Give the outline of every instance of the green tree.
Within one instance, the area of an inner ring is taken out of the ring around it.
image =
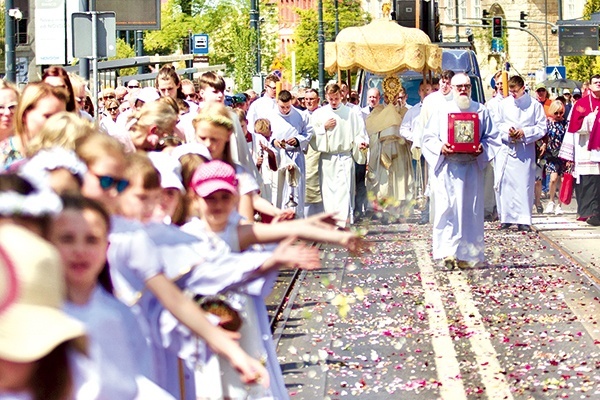
[[[161,15],[161,30],[146,32],[144,40],[145,53],[165,55],[176,53],[182,49],[190,34],[205,33],[209,35],[209,58],[211,64],[226,64],[226,75],[233,77],[238,88],[246,88],[251,86],[251,79],[254,71],[256,49],[255,40],[255,32],[250,29],[249,12],[249,0],[228,0],[215,2],[192,0],[170,0],[162,6]],[[275,35],[261,35],[261,45],[263,61],[262,65],[266,65],[273,58],[275,49]],[[265,25],[272,25],[274,20],[272,8],[261,3],[261,17],[265,19]]]
[[[294,33],[295,46],[291,49],[296,53],[296,80],[299,80],[308,74],[312,79],[318,78],[318,14],[316,9],[311,9],[305,10],[297,9],[296,11],[300,18],[300,22]],[[360,1],[356,0],[345,0],[338,2],[338,13],[339,29],[341,30],[347,27],[364,25],[370,22],[370,15],[362,10]],[[333,0],[323,0],[323,22],[325,41],[335,41],[335,12]],[[291,57],[286,60],[284,64],[287,70],[291,72]]]
[[[596,56],[576,56],[572,57],[565,57],[565,66],[567,67],[569,78],[582,81],[587,81],[592,75],[600,73],[600,57]],[[583,19],[589,20],[592,13],[600,11],[600,0],[587,0],[583,13]]]
[[[117,38],[116,45],[116,56],[111,58],[111,60],[135,57],[135,50],[124,40],[120,38]],[[129,68],[123,68],[118,71],[119,75],[122,76],[133,75],[137,73],[137,67],[133,67]]]

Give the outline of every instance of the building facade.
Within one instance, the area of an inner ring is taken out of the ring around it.
[[[531,83],[543,78],[540,71],[544,71],[546,66],[559,65],[560,59],[558,52],[558,36],[554,28],[559,16],[558,1],[542,0],[507,1],[481,0],[438,0],[440,18],[443,28],[444,41],[450,41],[457,35],[457,27],[448,25],[451,24],[470,25],[473,36],[484,81],[489,82],[494,73],[501,68],[505,61],[510,63],[512,73],[518,73]],[[492,52],[491,20],[487,28],[481,28],[484,9],[489,13],[489,17],[499,16],[503,18],[504,28],[503,49],[497,47]],[[581,18],[585,4],[585,0],[562,0],[562,20]],[[462,41],[467,41],[469,26],[459,26],[458,34]],[[521,12],[527,14],[525,31],[520,29]]]

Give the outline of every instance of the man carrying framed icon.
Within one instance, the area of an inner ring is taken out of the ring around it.
[[[444,259],[444,264],[449,268],[459,267],[464,268],[484,261],[484,168],[494,157],[500,146],[498,133],[485,106],[471,99],[471,86],[470,79],[466,74],[458,73],[451,80],[453,99],[445,104],[439,112],[432,115],[424,130],[422,145],[422,151],[433,175],[435,183],[432,187],[434,192],[433,259]]]

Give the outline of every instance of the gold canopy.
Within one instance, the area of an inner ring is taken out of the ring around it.
[[[433,44],[427,35],[419,29],[404,27],[391,20],[381,19],[364,26],[346,28],[340,31],[335,42],[329,42],[325,44],[325,69],[332,73],[338,70],[350,70],[361,68],[377,74],[386,75],[407,70],[411,70],[424,73],[441,70],[442,54],[441,48]]]

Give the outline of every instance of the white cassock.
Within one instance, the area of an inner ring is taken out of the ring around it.
[[[354,161],[352,157],[352,152],[362,139],[364,132],[360,114],[342,103],[337,109],[333,109],[329,104],[313,111],[312,118],[316,148],[321,154],[320,165],[321,179],[321,193],[325,211],[337,213],[336,218],[341,226],[345,226],[352,214],[355,187],[354,166]],[[324,124],[331,118],[335,118],[336,126],[331,130],[326,130]]]
[[[324,211],[322,201],[320,185],[319,167],[320,159],[320,153],[314,147],[312,144],[307,147],[305,155],[305,217],[317,214]],[[312,118],[313,112],[306,110],[305,112],[308,116],[312,126]],[[311,143],[315,143],[314,131]]]
[[[268,153],[262,149],[261,144],[267,147],[274,153],[277,165],[280,164],[278,149],[274,148],[272,145],[263,135],[254,133],[252,143],[252,155],[255,165],[259,157],[262,153],[263,161],[259,170],[263,183],[263,187],[261,192],[261,196],[272,204],[276,204],[277,198],[277,184],[278,174],[277,170],[273,171],[270,167],[268,157]]]
[[[255,133],[254,128],[255,123],[257,119],[264,118],[270,119],[273,113],[278,113],[278,109],[276,100],[264,95],[253,102],[250,106],[247,114],[248,128],[249,132]]]
[[[305,190],[305,186],[306,182],[305,175],[306,170],[304,153],[313,134],[308,115],[299,111],[292,107],[290,111],[287,115],[283,115],[279,112],[274,113],[269,116],[273,134],[271,139],[280,141],[295,138],[298,142],[298,146],[293,146],[287,145],[284,149],[280,149],[280,154],[281,162],[279,166],[278,193],[278,198],[275,204],[280,208],[286,208],[285,205],[292,195],[297,204],[296,211],[297,218],[304,218]],[[287,168],[291,165],[291,170]]]
[[[546,135],[547,121],[543,106],[526,94],[518,99],[510,96],[502,100],[498,108],[499,114],[497,127],[502,144],[494,162],[495,185],[498,215],[501,223],[531,225],[531,216],[534,199],[534,192],[536,164],[535,142]],[[511,127],[523,129],[524,137],[515,142],[509,136],[508,132]]]
[[[431,187],[435,196],[433,230],[433,259],[439,259],[454,255],[461,261],[477,262],[484,260],[484,229],[483,188],[484,168],[494,156],[499,147],[498,135],[487,109],[482,104],[472,101],[468,110],[461,111],[454,101],[445,104],[439,112],[433,114],[425,128],[422,139],[422,152],[435,179],[435,184]],[[469,154],[456,154],[445,156],[440,153],[443,145],[448,142],[448,114],[457,112],[477,112],[479,116],[480,130],[480,141],[483,146],[483,153],[477,157]]]

